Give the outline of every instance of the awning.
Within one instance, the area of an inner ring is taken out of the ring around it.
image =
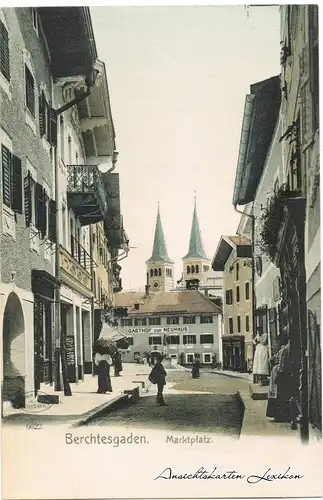
[[[126,335],[120,332],[112,327],[108,324],[104,323],[101,329],[100,336],[99,334],[99,339],[103,339],[110,340],[114,342],[115,342],[121,339],[126,339],[127,337]]]

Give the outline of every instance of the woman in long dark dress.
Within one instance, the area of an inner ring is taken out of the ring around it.
[[[192,369],[192,378],[199,378],[200,376],[200,361],[198,356],[196,356],[194,360],[193,366]]]
[[[122,368],[121,353],[118,351],[116,351],[114,359],[114,375],[117,376],[115,377],[120,376],[120,372],[124,369]]]
[[[290,353],[290,346],[288,337],[284,337],[282,340],[282,346],[274,357],[276,363],[272,370],[270,377],[269,385],[268,400],[266,416],[273,418],[277,422],[282,422],[286,423],[291,421],[290,407],[289,400],[291,396],[293,396],[292,390],[293,380],[293,376],[291,372]]]
[[[110,376],[110,367],[112,363],[112,359],[110,355],[107,351],[101,350],[96,353],[94,361],[97,367],[98,379],[98,388],[97,393],[101,394],[105,394],[108,392],[112,392],[112,388]]]

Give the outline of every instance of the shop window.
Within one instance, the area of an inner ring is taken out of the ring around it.
[[[229,326],[229,333],[232,334],[233,334],[233,318],[229,318],[228,322]]]
[[[196,344],[196,335],[184,335],[183,338],[183,343],[184,345],[191,344]]]
[[[162,337],[160,336],[150,336],[149,339],[149,345],[162,345]]]
[[[150,317],[152,318],[148,318],[148,324],[151,326],[157,326],[161,324],[161,318],[159,317]]]
[[[201,315],[200,318],[200,323],[203,324],[209,324],[213,323],[213,316],[209,315]]]
[[[196,322],[196,317],[194,316],[184,316],[183,319],[183,324],[195,324]]]
[[[200,344],[213,344],[214,342],[214,335],[212,334],[201,334],[200,337]]]
[[[245,284],[245,297],[247,301],[250,297],[250,284],[251,283],[247,282]]]
[[[10,64],[9,43],[9,39],[8,32],[4,24],[0,21],[0,71],[4,77],[5,77],[8,82],[10,81]]]
[[[171,315],[171,317],[167,317],[167,323],[168,325],[175,324],[179,324],[179,317],[177,316],[172,317]]]

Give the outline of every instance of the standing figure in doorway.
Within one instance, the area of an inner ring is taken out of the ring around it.
[[[105,394],[108,392],[112,392],[112,388],[110,376],[110,367],[112,364],[112,359],[108,351],[108,350],[101,348],[97,349],[94,360],[95,365],[97,366],[98,380],[98,388],[97,393],[101,394]]]
[[[192,370],[192,378],[199,378],[200,376],[200,362],[199,357],[197,354],[194,359]]]
[[[117,350],[115,354],[114,361],[114,376],[120,376],[120,372],[123,370],[122,365],[121,357],[121,353]]]
[[[163,390],[166,383],[166,372],[162,364],[162,357],[161,353],[157,352],[155,358],[155,363],[153,367],[149,376],[149,380],[154,384],[157,384],[157,395],[156,402],[157,406],[169,406],[165,402],[163,396]]]
[[[257,334],[254,340],[253,339],[253,344],[256,346],[254,355],[253,366],[253,373],[256,377],[256,382],[262,382],[268,377],[269,373],[269,352],[267,342],[267,334],[263,332],[262,327],[257,327]]]

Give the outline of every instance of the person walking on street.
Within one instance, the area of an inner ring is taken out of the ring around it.
[[[122,365],[121,357],[121,353],[117,350],[115,354],[114,361],[114,376],[116,377],[120,376],[120,372],[123,370]]]
[[[200,376],[200,361],[198,355],[196,355],[194,361],[192,369],[192,378],[199,378]]]
[[[157,384],[157,395],[156,402],[157,406],[169,406],[165,402],[163,396],[163,390],[166,383],[166,372],[162,364],[162,356],[160,353],[156,353],[155,362],[148,379],[154,384]]]
[[[101,394],[105,394],[108,392],[112,392],[112,388],[110,376],[109,371],[110,373],[110,367],[112,364],[112,359],[108,351],[102,348],[98,349],[95,355],[94,362],[97,367],[98,379],[98,388],[97,393]]]

